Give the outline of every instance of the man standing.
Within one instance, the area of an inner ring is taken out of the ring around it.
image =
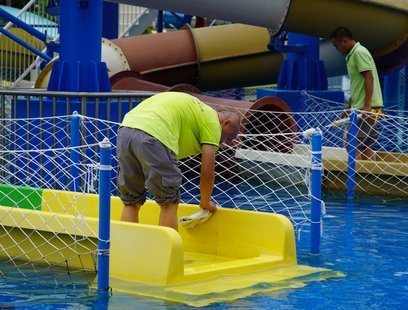
[[[357,143],[357,154],[356,159],[375,160],[372,148],[375,143],[378,133],[376,126],[376,120],[374,116],[371,112],[378,114],[382,114],[383,103],[380,83],[376,67],[372,56],[368,50],[353,38],[352,34],[346,27],[338,27],[332,32],[331,39],[333,45],[338,51],[346,56],[346,62],[348,74],[350,78],[350,84],[351,98],[347,109],[353,107],[363,112],[362,118],[358,120]],[[347,116],[343,113],[342,117]]]
[[[159,225],[171,227],[178,231],[177,211],[180,200],[179,188],[182,182],[182,175],[178,165],[178,160],[196,154],[202,154],[200,181],[200,190],[201,194],[200,207],[215,212],[217,207],[211,200],[215,177],[215,155],[221,141],[232,141],[238,135],[240,127],[240,118],[236,113],[229,111],[218,112],[195,97],[184,93],[174,92],[165,92],[153,96],[145,100],[125,115],[124,119],[118,132],[117,143],[117,154],[119,166],[117,180],[120,197],[124,205],[121,219],[125,221],[138,222],[138,213],[146,198],[146,187],[153,196],[161,208],[159,221]]]

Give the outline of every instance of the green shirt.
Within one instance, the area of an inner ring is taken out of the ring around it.
[[[383,107],[383,103],[380,83],[375,63],[369,51],[358,42],[357,42],[350,52],[346,57],[347,70],[350,78],[350,87],[352,103],[352,106],[359,110],[363,109],[364,105],[365,91],[364,82],[364,78],[361,73],[365,71],[372,71],[374,79],[374,88],[371,103],[371,108]]]
[[[139,129],[155,137],[175,153],[178,159],[180,159],[197,154],[202,152],[201,144],[213,144],[217,152],[221,137],[221,128],[217,112],[212,108],[191,95],[178,92],[164,92],[153,96],[143,101],[133,109],[126,114],[121,126]]]

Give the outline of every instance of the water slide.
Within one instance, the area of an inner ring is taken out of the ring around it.
[[[238,1],[234,0],[209,0],[198,3],[187,0],[110,0],[115,2],[211,18],[231,21],[238,24],[192,29],[186,28],[181,31],[113,40],[113,43],[120,47],[127,59],[132,73],[119,73],[113,77],[113,87],[119,88],[135,84],[138,79],[144,79],[144,90],[152,86],[148,82],[170,86],[185,83],[197,86],[201,91],[245,86],[271,84],[276,82],[283,55],[279,53],[272,53],[266,49],[271,36],[283,30],[321,38],[320,59],[324,61],[328,76],[345,74],[344,58],[332,47],[329,37],[333,29],[341,25],[351,29],[356,39],[369,49],[375,58],[379,71],[385,73],[398,69],[408,60],[408,0],[366,0],[362,1],[348,0],[269,0]]]

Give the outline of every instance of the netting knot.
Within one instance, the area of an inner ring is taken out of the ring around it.
[[[98,256],[110,256],[110,249],[98,249],[96,252]]]

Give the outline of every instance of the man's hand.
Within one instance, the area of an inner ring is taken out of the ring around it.
[[[200,200],[200,205],[199,203],[200,208],[208,210],[213,213],[217,210],[217,207],[215,203],[211,201],[208,203],[202,203]]]

